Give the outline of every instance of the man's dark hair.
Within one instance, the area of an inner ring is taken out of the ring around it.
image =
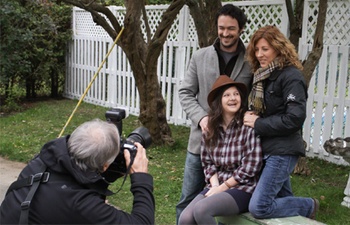
[[[217,13],[216,18],[216,24],[217,26],[218,17],[222,15],[230,16],[238,21],[239,29],[243,29],[247,21],[247,18],[243,11],[239,8],[238,7],[231,4],[227,4],[222,7],[221,7]]]

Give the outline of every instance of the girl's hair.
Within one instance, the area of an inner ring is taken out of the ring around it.
[[[261,66],[255,55],[255,47],[258,41],[263,38],[267,41],[272,48],[277,52],[277,56],[279,60],[279,64],[282,68],[286,66],[292,65],[301,70],[304,68],[299,60],[298,55],[293,44],[283,35],[277,27],[273,26],[266,26],[257,30],[252,36],[248,45],[246,53],[246,57],[252,68],[253,73]]]
[[[224,91],[233,86],[235,86],[239,92],[241,99],[241,105],[240,109],[236,113],[234,118],[233,118],[238,126],[242,126],[243,124],[243,120],[244,114],[247,110],[247,104],[246,97],[248,96],[243,96],[242,90],[237,87],[239,86],[232,85],[228,85],[230,86],[225,86],[217,93],[216,97],[210,105],[210,108],[208,114],[208,131],[204,138],[205,146],[210,148],[214,148],[217,144],[220,137],[220,128],[223,122],[223,113],[222,98]]]

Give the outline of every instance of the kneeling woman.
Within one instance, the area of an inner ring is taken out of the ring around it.
[[[201,159],[207,185],[203,191],[187,206],[180,216],[179,220],[179,224],[216,224],[215,216],[229,216],[245,212],[247,212],[250,199],[258,180],[258,175],[262,165],[262,151],[259,138],[255,134],[253,129],[247,126],[243,125],[243,117],[247,108],[246,104],[247,90],[246,86],[242,83],[235,82],[226,75],[221,75],[213,85],[208,97],[209,112],[208,131],[203,133],[201,147]]]

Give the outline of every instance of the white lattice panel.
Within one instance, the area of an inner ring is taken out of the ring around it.
[[[197,41],[198,38],[196,30],[194,21],[192,17],[190,15],[189,22],[188,36],[188,40],[191,41]]]
[[[96,25],[93,21],[90,13],[82,9],[75,7],[74,10],[74,30],[76,35],[85,35],[95,37],[108,37],[108,34],[101,27]],[[152,37],[155,32],[163,14],[166,10],[168,6],[166,5],[157,5],[155,6],[146,6],[146,12],[148,20],[148,24],[150,29],[151,35]],[[178,41],[178,33],[181,28],[179,26],[179,14],[173,24],[169,32],[167,41]],[[122,27],[123,23],[126,11],[124,7],[111,6],[110,9],[116,17]],[[197,39],[195,27],[194,23],[191,17],[189,23],[191,27],[189,30],[189,36],[192,40]],[[147,36],[146,31],[146,26],[143,19],[141,15],[141,28],[143,32],[145,40]]]
[[[74,7],[73,14],[73,31],[75,35],[87,36],[92,37],[102,37],[106,38],[110,36],[107,33],[102,27],[95,24],[90,13],[89,12],[84,10],[77,7]],[[110,7],[111,11],[115,14],[118,20],[118,22],[122,22],[122,21],[124,17],[121,13],[123,11],[119,12],[118,13],[117,8],[123,9],[120,7]],[[103,14],[102,16],[106,18]]]
[[[146,11],[149,25],[151,32],[152,36],[154,34],[162,18],[163,13],[165,12],[168,6],[169,5],[159,5],[155,6],[146,6]],[[177,35],[179,31],[179,17],[178,15],[169,31],[169,32],[167,40],[170,41],[176,41],[177,39]],[[144,20],[142,18],[142,28],[144,35],[145,39],[147,37],[146,36]]]
[[[80,35],[92,35],[90,31],[90,27],[92,26],[91,22],[92,22],[91,14],[86,11],[80,10],[79,8],[75,8],[74,13],[74,18],[73,16],[74,21],[74,25],[73,29],[75,34]]]
[[[286,35],[287,31],[282,29],[282,22],[284,23],[287,21],[282,21],[284,14],[287,11],[283,10],[284,5],[263,5],[265,6],[257,5],[252,5],[250,6],[246,6],[242,7],[242,8],[247,16],[248,20],[245,30],[246,35],[242,36],[244,43],[248,43],[251,35],[260,27],[262,27],[268,25],[273,25],[277,27],[281,30],[283,30],[284,35],[285,33]]]
[[[269,25],[274,25],[281,29],[283,33],[287,34],[287,16],[284,0],[277,0],[273,1],[261,1],[229,2],[223,3],[226,4],[231,3],[241,8],[246,14],[249,19],[244,33],[242,36],[243,43],[248,43],[250,37],[256,29],[262,26]],[[193,19],[189,13],[188,7],[186,5],[178,15],[173,24],[169,32],[167,41],[197,41],[197,33]],[[78,8],[74,8],[74,26],[76,35],[85,35],[95,37],[108,37],[108,34],[99,26],[94,23],[89,12],[83,10]],[[164,12],[165,12],[168,6],[166,5],[151,5],[146,7],[146,12],[151,33],[152,36],[156,30]],[[125,8],[117,6],[111,6],[110,9],[116,16],[119,23],[123,26],[123,22],[125,13]],[[141,15],[142,28],[146,40],[145,24]]]
[[[146,7],[146,12],[148,20],[148,24],[151,32],[152,37],[155,32],[161,19],[163,13],[165,12],[166,8],[167,7],[161,7],[161,6],[157,8],[151,7],[152,8]],[[144,35],[145,40],[146,38],[146,31],[145,33],[146,27],[143,19],[141,16],[142,28],[143,33]]]
[[[324,32],[324,44],[337,45],[350,45],[350,0],[328,0],[326,22]],[[309,19],[304,21],[303,26],[303,43],[312,44],[315,31],[317,23],[319,0],[309,0],[304,2],[309,6],[304,8],[304,17]]]
[[[326,40],[325,44],[331,44],[338,45],[345,44],[349,45],[350,39],[350,5],[350,1],[331,1],[328,6],[327,17],[327,21],[324,38]]]

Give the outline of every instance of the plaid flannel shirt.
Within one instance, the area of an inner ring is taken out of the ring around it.
[[[244,125],[240,126],[232,122],[225,132],[221,126],[220,133],[220,138],[215,148],[210,149],[204,145],[204,135],[202,136],[201,149],[201,159],[207,186],[210,187],[210,179],[216,172],[220,184],[232,177],[239,183],[233,187],[251,194],[254,191],[262,165],[262,150],[260,140],[260,138],[255,135],[254,129]]]

